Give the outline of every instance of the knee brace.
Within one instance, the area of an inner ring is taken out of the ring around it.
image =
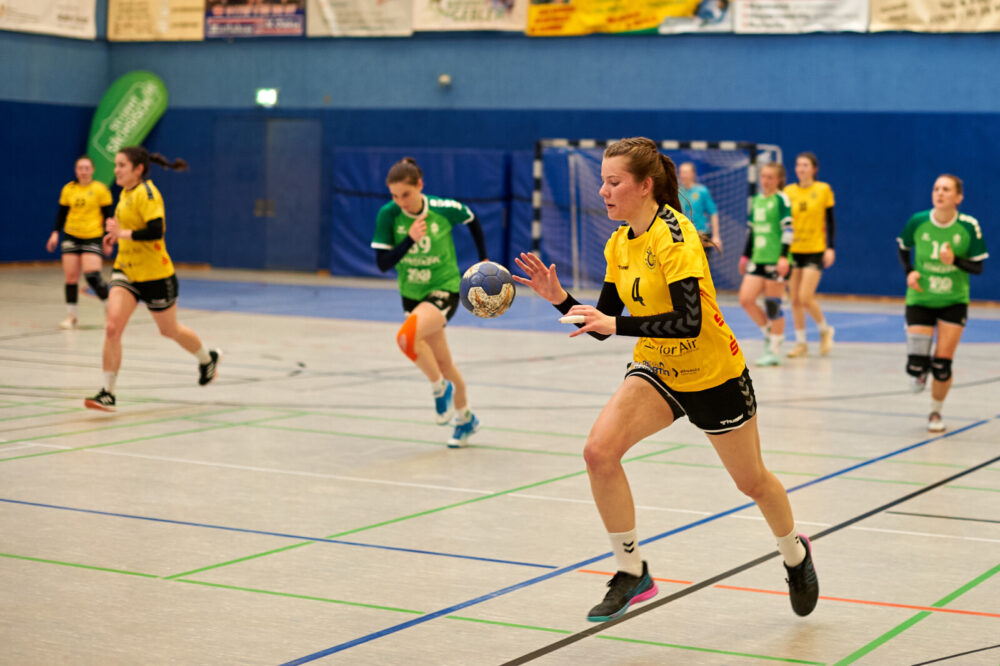
[[[101,300],[107,299],[108,293],[108,288],[99,271],[94,271],[83,274],[87,282]]]
[[[402,325],[397,333],[396,338],[397,344],[402,352],[413,361],[416,361],[417,355],[415,350],[417,314],[410,314]]]
[[[766,313],[768,320],[773,321],[782,318],[781,305],[781,298],[765,298]]]
[[[931,363],[931,370],[934,378],[939,381],[944,382],[949,380],[952,375],[951,367],[952,363],[952,359],[934,357]]]
[[[907,332],[907,345],[908,359],[906,368],[907,374],[916,377],[921,377],[926,375],[931,368],[931,359],[930,354],[932,343],[932,335]]]

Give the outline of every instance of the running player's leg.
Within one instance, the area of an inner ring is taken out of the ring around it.
[[[612,545],[618,572],[612,580],[604,600],[587,613],[590,621],[604,621],[621,615],[631,603],[651,598],[657,591],[639,551],[634,502],[621,460],[627,451],[638,442],[667,427],[674,421],[674,412],[664,396],[649,380],[636,376],[627,376],[600,414],[591,429],[584,450],[584,457],[594,500]]]
[[[926,386],[926,379],[931,369],[931,352],[933,337],[937,320],[936,310],[917,305],[908,305],[905,309],[907,352],[906,372],[910,377],[910,386],[912,391],[916,393],[923,391]]]
[[[123,286],[113,284],[109,292],[105,331],[102,353],[102,365],[103,377],[102,388],[95,396],[85,399],[85,407],[107,411],[115,411],[115,386],[122,359],[122,335],[131,316],[138,304],[138,294]]]
[[[786,354],[791,358],[807,356],[805,310],[800,291],[803,279],[804,268],[794,266],[790,271],[788,286],[795,336],[796,346]]]
[[[766,341],[769,332],[768,325],[768,320],[764,310],[757,304],[757,299],[764,289],[765,279],[761,276],[748,274],[743,276],[742,282],[739,292],[739,302],[741,306],[747,313],[754,322],[761,329]]]
[[[764,288],[766,316],[769,323],[769,331],[767,349],[766,353],[758,360],[757,365],[781,365],[781,346],[784,340],[785,328],[785,321],[781,305],[786,286],[784,280],[767,279],[764,284]]]
[[[454,408],[454,429],[451,437],[447,443],[450,448],[461,448],[467,445],[470,437],[478,431],[480,423],[478,417],[472,412],[467,396],[466,384],[462,375],[453,361],[444,328],[424,339],[434,357],[441,372],[442,380],[447,382],[446,388],[452,391],[452,404]]]
[[[775,475],[766,468],[761,457],[760,440],[755,413],[752,418],[737,429],[721,434],[707,434],[720,459],[740,491],[752,499],[757,504],[776,540],[786,568],[793,610],[799,615],[808,615],[815,606],[819,591],[808,540],[797,532],[787,492]]]
[[[103,255],[93,252],[85,252],[80,255],[81,259],[82,271],[87,282],[106,308],[109,291],[107,285],[104,281],[101,274],[101,270],[103,266]]]
[[[931,361],[931,371],[933,378],[931,389],[931,411],[928,423],[928,429],[933,432],[940,432],[945,430],[945,425],[941,417],[944,401],[949,391],[953,381],[951,364],[964,328],[961,324],[939,320],[937,328],[937,341]]]
[[[800,303],[816,323],[820,334],[820,354],[825,355],[832,351],[834,329],[828,325],[819,303],[816,298],[816,294],[822,275],[822,270],[811,265],[802,269],[803,274],[799,292]],[[805,319],[803,315],[802,322],[803,330],[805,325]],[[798,330],[798,321],[795,326]]]
[[[62,253],[61,261],[64,274],[64,289],[67,317],[59,324],[62,329],[75,329],[78,321],[78,305],[79,281],[81,266],[81,255],[75,252],[67,252]]]
[[[173,340],[185,350],[197,358],[199,365],[199,385],[206,385],[214,379],[220,354],[219,350],[206,348],[199,336],[191,329],[178,321],[176,300],[170,306],[163,309],[154,309],[150,306],[150,313],[156,324],[161,335]]]

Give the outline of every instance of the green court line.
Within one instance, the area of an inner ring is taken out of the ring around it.
[[[321,597],[202,581],[183,578],[169,578],[175,582],[197,585],[211,588],[244,592],[294,599],[415,615],[426,615],[425,611]],[[821,662],[815,662],[690,646],[636,639],[600,635],[595,638],[708,653],[776,661],[814,666],[822,666]],[[568,635],[574,632],[567,630],[453,615],[448,615],[445,619],[502,627]],[[159,578],[154,575],[73,563],[63,561],[0,553],[0,556],[42,563],[150,578]]]
[[[214,583],[187,579],[171,579],[179,582],[237,591],[242,591],[275,596],[343,605],[418,615],[425,615],[423,611],[371,604],[306,595],[273,591],[260,589]]]
[[[110,568],[101,567],[76,563],[18,555],[6,553],[0,553],[0,557],[5,557],[9,558],[63,566],[113,573],[150,578],[159,578],[155,575]]]
[[[856,661],[902,633],[933,613],[929,611],[922,611],[908,619],[836,663],[835,666],[845,666]],[[935,608],[942,608],[955,599],[984,582],[1000,571],[1000,563],[992,568],[931,605]]]
[[[258,553],[216,564],[168,576],[162,576],[166,580],[173,580],[209,570],[213,570],[234,564],[240,563],[278,553],[292,550],[315,543],[314,541],[303,541],[294,544]]]
[[[16,439],[8,440],[0,444],[0,446],[10,444],[28,441],[66,437],[125,428],[130,428],[167,422],[175,420],[182,420],[186,417],[180,416],[172,416],[170,417],[161,417],[145,421],[122,423],[95,428],[91,428],[83,430],[67,432],[60,432],[48,434],[43,434]],[[237,411],[242,411],[244,408],[230,408],[213,412],[209,412],[207,415]]]
[[[78,412],[79,410],[75,408],[66,408],[55,411],[45,412],[39,413],[5,417],[0,418],[0,422],[4,422],[23,419],[36,418],[58,415],[73,412]]]
[[[680,645],[668,643],[603,635],[596,635],[595,638],[663,647],[714,654],[783,662],[785,663],[804,664],[814,666],[823,666],[825,662],[819,662],[746,653],[732,651]]]
[[[125,444],[204,432],[220,429],[248,425],[253,425],[259,420],[252,420],[241,423],[225,423],[217,425],[145,436],[92,445],[39,452],[4,458],[0,458],[0,462],[73,452],[77,451],[101,448]],[[282,416],[266,417],[260,420],[267,420],[293,417],[295,415],[280,415]]]
[[[429,515],[451,509],[514,493],[586,474],[586,469],[510,489],[497,492],[426,510],[321,537],[325,539],[335,539],[384,526]],[[315,543],[311,541],[304,541],[297,544],[252,555],[164,577],[166,579],[175,579],[189,576],[193,574],[216,569],[272,554]],[[662,454],[683,447],[679,445],[671,449],[661,450],[622,460],[623,464]]]

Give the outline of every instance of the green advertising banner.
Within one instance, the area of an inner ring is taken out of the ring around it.
[[[165,85],[160,78],[148,71],[133,71],[118,78],[104,95],[94,114],[87,146],[87,154],[95,164],[94,179],[109,185],[113,182],[114,157],[120,148],[141,143],[165,111],[168,97]]]

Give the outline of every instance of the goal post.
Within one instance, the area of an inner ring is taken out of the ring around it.
[[[532,232],[533,251],[550,263],[555,263],[563,281],[574,289],[599,289],[603,283],[605,266],[603,253],[606,242],[619,223],[608,219],[603,201],[599,195],[601,161],[604,149],[616,139],[540,139],[535,144],[533,171],[534,178]],[[749,202],[756,193],[759,166],[768,162],[782,162],[781,149],[775,145],[738,141],[688,141],[664,140],[658,142],[659,148],[677,164],[693,162],[698,173],[698,181],[709,189],[718,210],[723,253],[710,252],[712,276],[717,289],[733,290],[739,287],[738,261],[743,248]]]

